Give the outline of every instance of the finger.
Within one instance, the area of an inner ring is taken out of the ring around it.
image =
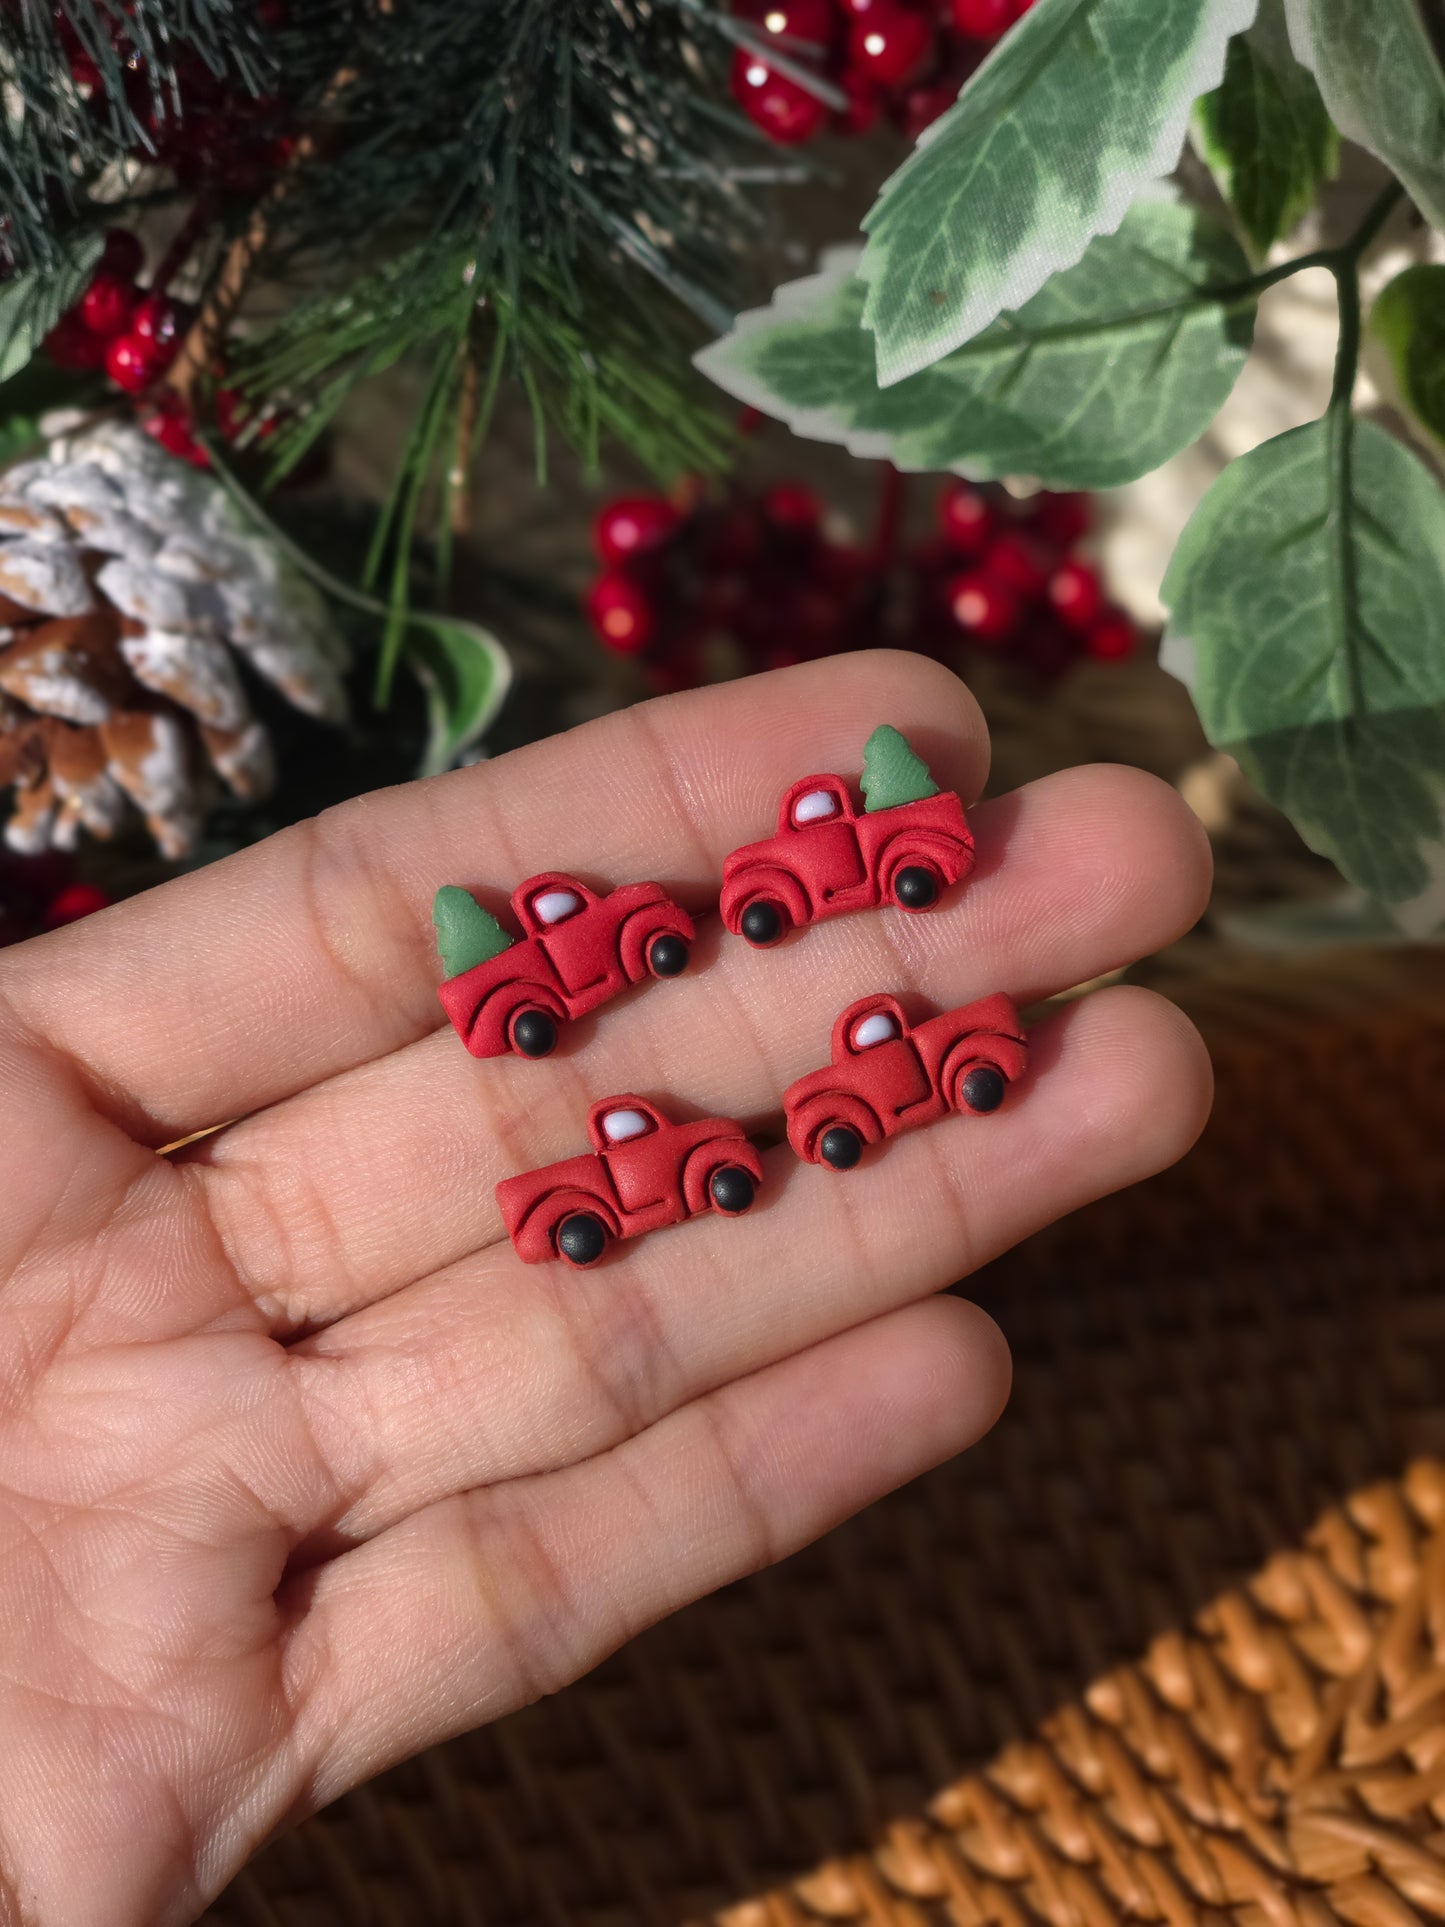
[[[740,1221],[707,1217],[623,1247],[594,1273],[522,1265],[501,1245],[301,1343],[290,1355],[309,1431],[336,1484],[353,1497],[335,1527],[345,1537],[365,1537],[450,1492],[559,1466],[614,1446],[710,1389],[945,1286],[1070,1210],[1165,1167],[1192,1145],[1208,1112],[1211,1084],[1207,1054],[1187,1018],[1152,993],[1121,987],[1072,1005],[1033,1032],[1030,1074],[991,1118],[954,1117],[884,1147],[846,1176],[799,1163],[785,1146],[770,1154],[758,1205]]]
[[[309,1603],[287,1655],[292,1704],[302,1706],[299,1750],[316,1759],[311,1782],[317,1805],[394,1761],[562,1686],[651,1623],[687,1602],[802,1546],[856,1510],[972,1443],[993,1424],[1008,1393],[1008,1359],[1002,1338],[981,1310],[959,1301],[940,1299],[849,1333],[696,1402],[625,1445],[566,1472],[467,1493],[430,1509],[301,1582]]]
[[[501,1178],[574,1151],[589,1102],[608,1091],[634,1089],[683,1097],[702,1111],[745,1119],[775,1111],[787,1084],[824,1059],[834,1013],[872,988],[915,992],[945,1008],[1005,986],[1027,1001],[1089,979],[1172,941],[1201,914],[1209,884],[1208,846],[1195,819],[1172,790],[1138,770],[1104,767],[1062,773],[972,812],[979,856],[975,879],[956,901],[923,918],[896,912],[838,920],[777,951],[756,952],[732,938],[697,950],[698,973],[605,1027],[576,1058],[475,1065],[449,1031],[353,1071],[206,1142],[195,1179],[240,1278],[267,1316],[284,1331],[330,1321],[502,1235],[493,1189]]]
[[[504,892],[541,869],[566,869],[610,883],[652,878],[709,902],[722,857],[768,822],[780,792],[801,770],[858,768],[864,739],[878,720],[894,721],[969,802],[986,771],[986,737],[976,704],[953,675],[920,657],[867,652],[641,705],[471,769],[355,800],[88,922],[0,955],[0,991],[33,1029],[88,1068],[99,1095],[136,1134],[159,1144],[257,1108],[418,1038],[441,1023],[429,906],[439,884],[459,881]]]

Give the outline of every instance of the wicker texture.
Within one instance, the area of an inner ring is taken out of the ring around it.
[[[268,1849],[207,1918],[285,1927],[474,1923],[488,1927],[671,1927],[714,1919],[726,1926],[1089,1927],[1115,1921],[1385,1927],[1445,1918],[1445,989],[1436,957],[1271,970],[1184,991],[1215,1045],[1221,1096],[1206,1143],[1178,1172],[1079,1215],[970,1283],[1010,1334],[1018,1365],[1013,1403],[991,1439],[786,1564],[677,1616],[556,1699],[396,1770]]]

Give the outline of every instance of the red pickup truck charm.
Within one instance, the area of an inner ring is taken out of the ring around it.
[[[720,909],[727,929],[759,948],[777,943],[792,928],[888,903],[914,913],[934,906],[945,890],[966,878],[974,864],[974,843],[958,795],[939,791],[900,733],[885,726],[874,732],[865,751],[864,788],[870,806],[860,810],[846,781],[835,773],[810,776],[795,782],[783,796],[775,836],[733,851],[724,861]],[[870,759],[875,769],[887,757],[892,785],[870,784]],[[900,801],[899,768],[917,787]]]
[[[1027,1069],[1028,1047],[1013,1000],[1000,993],[912,1026],[894,995],[874,995],[854,1003],[839,1016],[833,1028],[830,1065],[801,1077],[784,1095],[788,1139],[800,1159],[838,1171],[854,1168],[865,1147],[933,1122],[952,1111],[984,1116],[1000,1107],[1008,1087]]]
[[[593,1151],[502,1181],[495,1191],[508,1233],[519,1258],[530,1264],[559,1257],[577,1269],[595,1265],[613,1241],[628,1239],[713,1210],[725,1216],[737,1217],[750,1208],[763,1175],[760,1155],[735,1122],[712,1117],[679,1126],[644,1098],[628,1094],[602,1099],[589,1110],[588,1131]]]
[[[590,1012],[644,978],[675,976],[685,969],[695,934],[693,920],[653,881],[624,885],[601,897],[572,876],[549,872],[526,880],[511,896],[512,910],[525,936],[441,984],[438,995],[454,1027],[474,1057],[493,1057],[512,1051],[529,1058],[546,1057],[556,1046],[559,1025]]]

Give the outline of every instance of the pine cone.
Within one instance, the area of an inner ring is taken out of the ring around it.
[[[169,456],[134,426],[109,422],[56,440],[43,456],[0,472],[0,787],[15,791],[5,841],[23,853],[73,846],[83,828],[99,838],[113,835],[134,805],[167,858],[192,851],[217,778],[243,799],[263,796],[273,779],[270,741],[250,706],[238,659],[307,713],[336,722],[344,719],[346,651],[317,593],[272,543],[254,532],[217,482]]]

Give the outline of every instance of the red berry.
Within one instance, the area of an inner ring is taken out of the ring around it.
[[[62,316],[44,338],[43,344],[49,358],[58,367],[71,373],[97,369],[105,364],[106,341],[86,328],[75,309]]]
[[[1013,23],[1017,15],[1017,0],[949,0],[949,12],[954,31],[970,37],[991,42],[1000,38]]]
[[[757,558],[763,538],[759,517],[751,503],[735,501],[701,514],[696,525],[699,537],[697,548],[699,562],[704,569],[720,574],[748,569]]]
[[[1007,530],[993,537],[985,552],[982,564],[989,575],[1024,600],[1036,599],[1044,594],[1050,574],[1050,560],[1037,544],[1026,535],[1015,531]]]
[[[856,546],[824,541],[818,543],[807,563],[808,578],[817,587],[841,596],[847,596],[865,584],[870,576],[876,573],[873,557],[866,551]]]
[[[853,22],[848,35],[848,60],[853,71],[886,89],[900,88],[917,79],[932,56],[935,34],[931,23],[921,14],[907,12],[895,5],[879,4]]]
[[[961,480],[955,480],[946,484],[938,499],[937,514],[940,530],[951,549],[962,555],[979,555],[988,546],[997,524],[996,512],[987,497],[976,486]]]
[[[951,79],[918,84],[907,89],[895,102],[893,116],[895,123],[903,134],[915,140],[956,103],[960,90],[960,82]]]
[[[93,884],[77,881],[62,888],[46,905],[43,915],[44,926],[48,929],[55,929],[110,906],[112,900],[106,893]]]
[[[188,415],[182,407],[160,406],[141,417],[139,424],[143,432],[155,440],[171,454],[198,467],[210,467],[209,452],[194,439]]]
[[[1071,559],[1062,563],[1050,578],[1047,592],[1049,601],[1060,620],[1072,629],[1083,631],[1091,627],[1102,607],[1102,593],[1097,573],[1086,564]]]
[[[96,335],[109,338],[126,331],[131,321],[136,299],[135,288],[127,281],[103,270],[96,274],[77,305],[78,314],[84,326]]]
[[[810,538],[817,534],[821,519],[821,510],[818,498],[812,490],[800,483],[780,483],[767,490],[761,501],[762,512],[773,529],[791,538]]]
[[[750,120],[778,144],[798,144],[811,138],[825,123],[829,113],[825,104],[792,80],[767,65],[759,56],[738,48],[732,64],[731,90]]]
[[[605,564],[616,565],[639,553],[657,547],[677,529],[682,519],[678,510],[670,501],[660,497],[619,498],[604,506],[593,524],[593,542],[596,553]]]
[[[832,119],[833,130],[846,137],[856,137],[869,133],[876,123],[882,110],[882,99],[876,87],[868,79],[848,70],[840,76],[839,83],[848,101],[846,108],[834,112]]]
[[[1061,549],[1070,549],[1089,532],[1092,522],[1091,498],[1085,493],[1055,493],[1045,491],[1036,496],[1029,505],[1029,525],[1038,534]]]
[[[732,11],[735,16],[759,28],[764,35],[795,44],[784,51],[802,51],[808,46],[825,49],[832,44],[837,23],[837,17],[830,0],[733,0]]]
[[[110,342],[105,353],[106,372],[115,385],[128,393],[137,394],[149,387],[165,367],[168,355],[154,343],[132,333],[115,336]]]
[[[782,642],[805,658],[815,658],[835,653],[842,639],[841,618],[837,600],[825,589],[802,583],[791,584],[776,597],[773,606],[777,621],[771,645]]]
[[[144,256],[142,246],[137,236],[127,228],[111,228],[105,231],[103,250],[100,263],[100,271],[117,277],[123,281],[133,281],[142,268]]]
[[[69,57],[69,65],[72,81],[79,91],[94,95],[101,87],[101,77],[98,66],[90,55],[82,49]]]
[[[641,586],[622,570],[611,570],[594,581],[586,600],[586,610],[593,627],[603,645],[620,654],[634,654],[646,649],[656,632],[657,616],[654,605]]]
[[[993,577],[980,571],[969,571],[953,578],[948,585],[949,606],[956,621],[976,643],[988,647],[996,647],[1012,639],[1019,627],[1020,612],[1017,600],[1008,587]]]
[[[1133,624],[1123,612],[1116,609],[1108,609],[1085,634],[1084,645],[1086,654],[1094,660],[1116,662],[1126,659],[1133,654],[1137,645],[1137,637]]]
[[[141,299],[135,308],[131,321],[130,332],[144,340],[164,347],[175,341],[189,318],[187,309],[166,295],[149,294]]]

